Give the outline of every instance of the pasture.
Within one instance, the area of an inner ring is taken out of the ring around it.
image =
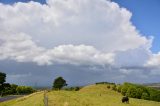
[[[110,89],[108,89],[106,84],[102,84],[98,85],[91,85],[84,87],[79,91],[67,91],[63,90],[57,91],[51,91],[47,92],[48,100],[48,106],[160,106],[160,102],[149,101],[145,100],[139,99],[130,98],[129,104],[126,104],[121,102],[121,98],[123,97],[121,94]],[[44,101],[44,92],[40,92],[24,97],[13,100],[12,100],[6,102],[0,103],[0,106],[44,106],[43,99]]]

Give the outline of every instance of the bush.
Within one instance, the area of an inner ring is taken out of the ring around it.
[[[122,87],[121,92],[122,95],[125,96],[128,89],[127,87]]]
[[[120,84],[117,88],[117,92],[121,92],[122,86]]]
[[[67,87],[69,88],[65,88],[64,90],[71,91],[79,91],[80,89],[80,87]]]
[[[148,100],[150,99],[149,94],[145,92],[143,93],[142,94],[141,99]]]
[[[116,91],[117,90],[116,85],[113,85],[112,88],[112,90]]]
[[[110,89],[110,85],[107,85],[107,88]]]
[[[109,82],[99,82],[95,83],[96,85],[101,84],[106,84],[115,85],[115,83]]]
[[[126,96],[134,98],[136,98],[136,94],[137,92],[135,87],[129,87],[126,93]]]
[[[150,100],[157,101],[159,101],[160,103],[160,91],[153,89],[150,88],[149,91],[150,96]]]
[[[80,87],[75,87],[75,91],[79,91],[80,89]]]
[[[160,91],[152,88],[147,87],[140,85],[128,83],[124,83],[122,86],[122,87],[121,91],[122,95],[127,95],[127,96],[140,99],[151,100],[160,102]]]
[[[35,90],[33,88],[25,86],[18,86],[16,89],[17,94],[26,94],[33,93]]]
[[[143,93],[143,89],[142,88],[138,88],[137,90],[136,88],[136,98],[141,99],[142,93]]]

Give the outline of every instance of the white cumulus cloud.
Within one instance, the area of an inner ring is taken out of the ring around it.
[[[33,62],[39,65],[46,65],[59,64],[86,65],[93,66],[92,68],[97,69],[96,66],[99,65],[104,67],[110,66],[111,70],[117,70],[122,73],[143,73],[145,66],[152,66],[157,67],[160,63],[160,58],[159,54],[153,54],[150,50],[152,43],[152,39],[147,38],[139,33],[139,32],[130,20],[132,15],[132,13],[126,9],[121,7],[116,3],[109,0],[47,0],[47,4],[42,4],[32,1],[27,3],[23,3],[19,2],[12,5],[7,5],[0,3],[0,12],[0,60],[14,60],[18,62]]]

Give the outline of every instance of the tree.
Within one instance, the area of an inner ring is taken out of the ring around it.
[[[120,84],[117,88],[117,91],[120,92],[121,92],[122,86]]]
[[[34,92],[35,90],[33,88],[26,86],[19,86],[16,88],[17,94],[29,94]]]
[[[4,85],[4,84],[6,80],[6,74],[1,72],[0,73],[0,92],[2,97],[3,95],[3,91],[5,86]]]
[[[144,92],[144,94],[143,92],[141,98],[145,100],[149,100],[150,98],[148,93]]]
[[[112,87],[112,90],[116,91],[117,89],[115,83]]]
[[[127,96],[129,97],[136,98],[136,96],[137,90],[136,92],[136,87],[129,87],[126,93]]]
[[[122,86],[121,93],[124,97],[125,96],[128,89],[128,88],[124,86],[123,88]]]
[[[59,90],[65,86],[67,86],[67,84],[65,80],[64,81],[63,77],[58,77],[54,80],[53,85],[53,89],[58,89]]]
[[[14,84],[11,84],[11,86],[12,94],[16,94],[17,93],[16,88],[17,90],[18,85]]]
[[[136,91],[136,98],[141,99],[142,93],[143,93],[143,89],[141,88],[137,88]]]
[[[1,72],[0,73],[0,85],[3,85],[5,83],[6,79],[6,74]]]

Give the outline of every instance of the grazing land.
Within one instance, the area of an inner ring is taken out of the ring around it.
[[[160,106],[160,102],[149,101],[140,99],[136,99],[130,98],[129,104],[122,103],[121,100],[122,96],[121,94],[110,89],[108,89],[106,84],[100,84],[96,85],[91,85],[84,87],[78,91],[67,91],[63,90],[57,91],[50,91],[47,93],[48,99],[48,105],[51,106]],[[24,97],[9,101],[0,103],[0,106],[44,106],[43,99],[44,101],[44,93],[42,92],[38,92],[40,93],[37,93]]]
[[[49,106],[160,106],[160,102],[149,101],[140,99],[130,99],[130,103],[129,104],[125,104],[121,102],[122,95],[121,94],[114,91],[110,89],[107,89],[107,85],[91,85],[83,88],[79,91],[53,91],[48,93],[49,102]]]

